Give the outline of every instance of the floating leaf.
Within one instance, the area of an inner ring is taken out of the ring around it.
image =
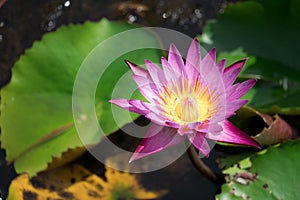
[[[245,151],[247,152],[245,152],[233,155],[230,155],[226,157],[221,157],[217,158],[216,162],[218,163],[219,168],[223,169],[223,170],[233,166],[239,162],[240,161],[258,152]]]
[[[28,172],[31,176],[46,168],[47,164],[51,162],[53,157],[60,157],[62,153],[70,149],[83,146],[74,126],[72,111],[72,98],[73,86],[76,74],[82,62],[97,45],[106,39],[116,34],[137,27],[125,23],[108,21],[104,19],[97,23],[87,22],[82,25],[72,25],[60,28],[55,32],[46,34],[41,41],[35,42],[31,48],[27,50],[13,68],[13,74],[11,82],[1,90],[1,116],[0,120],[1,130],[1,147],[6,150],[7,160],[14,163],[17,172]],[[130,52],[116,58],[107,68],[108,73],[104,73],[99,83],[102,87],[97,89],[95,100],[97,105],[97,115],[105,134],[115,131],[121,126],[133,120],[137,116],[131,117],[122,113],[117,116],[122,119],[118,125],[114,121],[111,110],[111,106],[108,102],[115,85],[120,77],[129,70],[125,64],[124,59],[134,60],[138,64],[142,64],[145,57],[155,61],[159,60],[161,52],[155,49],[143,49]],[[123,39],[127,41],[109,48],[111,50],[101,49],[101,55],[90,60],[100,68],[105,68],[102,63],[113,53],[113,49],[120,49],[131,41],[127,38]],[[140,30],[138,41],[158,47],[158,41],[153,34],[145,30]],[[100,140],[101,134],[90,132],[86,133],[88,144],[95,144]],[[94,74],[85,74],[88,80]],[[82,116],[88,120],[90,116]]]
[[[264,1],[260,0],[235,3],[228,6],[223,13],[218,16],[216,20],[211,20],[204,29],[204,36],[209,39],[202,39],[207,48],[215,47],[220,51],[231,52],[241,47],[247,55],[255,56],[255,63],[244,70],[241,77],[250,75],[254,78],[258,78],[260,80],[251,91],[243,97],[250,100],[248,105],[255,108],[266,112],[290,114],[300,114],[300,105],[299,101],[300,95],[300,67],[297,56],[300,43],[299,37],[300,33],[300,25],[298,20],[300,16],[299,12],[296,12],[295,5],[299,5],[299,0],[291,1],[287,2],[283,0],[274,2],[270,0]]]
[[[299,186],[298,182],[300,177],[298,170],[300,167],[300,162],[297,158],[300,150],[300,140],[293,140],[270,148],[254,155],[253,155],[246,159],[246,165],[242,165],[243,160],[231,168],[230,168],[223,172],[229,173],[226,184],[222,185],[222,193],[215,197],[220,200],[243,199],[272,199],[276,200],[283,199],[296,200],[300,198],[300,195],[298,191]]]
[[[107,168],[105,173],[106,179],[105,181],[96,175],[79,165],[74,164],[59,168],[50,171],[44,172],[33,178],[29,178],[28,174],[23,174],[14,179],[9,189],[9,193],[8,200],[37,199],[75,199],[82,200],[80,199],[92,200],[101,199],[106,200],[129,199],[155,199],[162,195],[162,192],[148,191],[140,185],[134,175],[123,173]]]

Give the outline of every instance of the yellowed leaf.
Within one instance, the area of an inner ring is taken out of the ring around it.
[[[20,200],[24,199],[43,200],[56,200],[60,199],[85,200],[96,200],[103,199],[101,200],[128,199],[154,199],[166,193],[163,191],[148,191],[143,187],[139,183],[134,174],[120,172],[107,167],[105,175],[106,181],[81,166],[76,164],[66,166],[58,168],[38,174],[38,176],[31,178],[26,174],[22,174],[13,180],[10,186],[8,200]]]
[[[258,135],[254,136],[254,139],[258,141],[262,146],[266,146],[275,144],[280,143],[284,141],[292,139],[292,130],[289,124],[284,121],[279,115],[275,115],[273,120],[271,116],[257,112],[258,115],[262,117],[262,118],[268,126],[263,129]]]

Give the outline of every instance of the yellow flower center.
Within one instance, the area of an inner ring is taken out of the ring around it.
[[[187,97],[182,98],[184,99],[179,100],[179,101],[175,107],[175,114],[177,118],[182,120],[183,121],[188,122],[192,122],[198,119],[199,106],[197,105],[197,101],[195,98]]]
[[[177,123],[181,125],[184,125],[188,123],[195,122],[202,122],[208,119],[215,113],[216,107],[213,103],[213,100],[206,86],[201,86],[200,82],[197,78],[195,84],[191,85],[188,80],[182,81],[181,88],[177,85],[175,86],[171,84],[163,88],[159,95],[161,101],[159,102],[165,115],[169,120]]]

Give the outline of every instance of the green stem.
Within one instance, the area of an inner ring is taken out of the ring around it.
[[[225,182],[224,178],[217,175],[200,159],[197,152],[196,151],[194,146],[192,145],[191,144],[188,148],[187,152],[192,163],[196,169],[210,180],[218,184],[221,184]]]

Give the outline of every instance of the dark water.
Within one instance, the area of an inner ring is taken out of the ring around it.
[[[97,0],[72,0],[68,1],[56,0],[33,0],[29,1],[19,0],[12,0],[6,1],[0,0],[0,84],[0,88],[4,86],[9,82],[11,75],[11,69],[13,65],[18,59],[25,49],[31,47],[33,42],[40,39],[47,32],[54,31],[61,26],[73,23],[82,23],[87,20],[93,21],[97,21],[104,17],[113,20],[122,20],[147,26],[155,26],[173,29],[184,33],[192,37],[200,33],[205,22],[209,19],[215,17],[217,13],[222,11],[227,3],[236,1],[216,0],[176,0],[172,1],[162,0],[144,1],[146,0],[127,1],[115,0],[111,1]],[[2,198],[6,196],[8,186],[12,178],[16,175],[12,166],[6,166],[4,161],[5,153],[2,149],[0,155],[0,189],[2,192]],[[188,196],[192,198],[195,193],[195,188],[191,189],[187,183],[183,181],[175,187],[174,191],[179,191],[172,194],[173,198],[179,195],[183,190],[187,191]],[[206,191],[207,194],[202,194],[200,199],[213,199],[214,193],[218,190],[217,186],[204,179],[204,183],[209,185],[212,189],[211,191]],[[192,179],[198,179],[195,171],[189,173],[184,180],[189,182]],[[205,193],[206,188],[201,192]]]

